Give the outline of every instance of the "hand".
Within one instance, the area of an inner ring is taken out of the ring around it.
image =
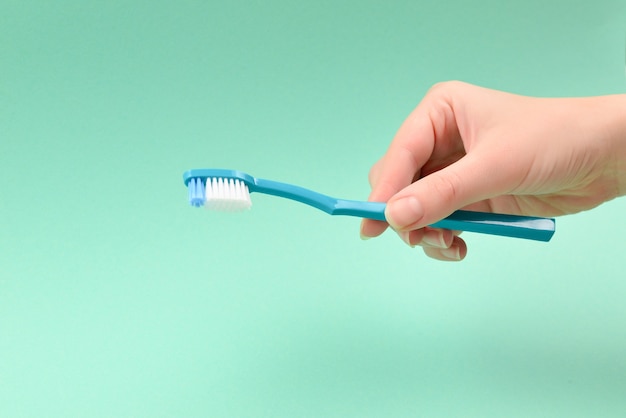
[[[536,216],[555,216],[587,210],[626,192],[626,95],[579,98],[535,98],[516,95],[459,82],[446,82],[433,87],[401,126],[387,152],[371,169],[369,179],[372,189],[369,200],[387,202],[386,217],[388,223],[363,219],[360,235],[365,238],[378,236],[390,225],[408,245],[421,245],[427,255],[440,260],[462,260],[467,252],[466,244],[455,232],[426,227],[459,209]]]

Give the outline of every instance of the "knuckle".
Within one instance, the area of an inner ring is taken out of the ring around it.
[[[455,80],[449,80],[447,81],[439,82],[434,84],[429,90],[429,94],[432,93],[444,93],[453,90],[457,89],[459,86],[463,84],[462,82]]]
[[[437,195],[442,197],[447,200],[446,204],[460,200],[462,179],[457,173],[448,173],[445,175],[437,175],[433,176],[431,185]]]
[[[444,98],[449,100],[455,96],[464,95],[468,95],[468,90],[472,86],[462,81],[454,80],[435,83],[427,92],[427,96],[436,100],[439,98]]]

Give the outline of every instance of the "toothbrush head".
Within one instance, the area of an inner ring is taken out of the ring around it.
[[[239,179],[216,177],[208,177],[205,179],[198,177],[189,179],[187,184],[190,204],[195,207],[205,206],[207,209],[219,211],[236,212],[245,210],[251,208],[251,201],[248,187],[243,181]]]
[[[254,190],[256,179],[248,174],[236,170],[214,169],[194,169],[186,171],[183,175],[183,181],[188,188],[189,202],[193,207],[199,207],[203,206],[210,210],[236,212],[251,208],[250,192]]]

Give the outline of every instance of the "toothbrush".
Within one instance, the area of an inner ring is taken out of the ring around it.
[[[233,212],[249,209],[251,205],[250,193],[255,192],[286,198],[306,204],[321,210],[331,215],[345,215],[386,221],[384,214],[386,203],[380,202],[370,202],[338,199],[294,185],[254,177],[241,171],[220,169],[192,169],[183,173],[183,181],[188,188],[189,202],[194,207],[204,206],[208,209]],[[468,211],[460,210],[429,226],[436,228],[448,229],[527,239],[548,242],[555,232],[555,219]]]

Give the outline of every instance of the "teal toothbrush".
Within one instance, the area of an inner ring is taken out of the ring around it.
[[[183,174],[184,183],[188,187],[189,203],[195,207],[206,207],[213,210],[228,211],[240,211],[251,207],[250,193],[254,192],[286,198],[306,204],[321,210],[331,215],[344,215],[385,221],[385,203],[348,200],[335,198],[298,186],[254,177],[241,171],[220,169],[191,169]],[[555,219],[477,212],[459,210],[447,217],[429,226],[431,227],[527,239],[548,242],[555,232]]]

